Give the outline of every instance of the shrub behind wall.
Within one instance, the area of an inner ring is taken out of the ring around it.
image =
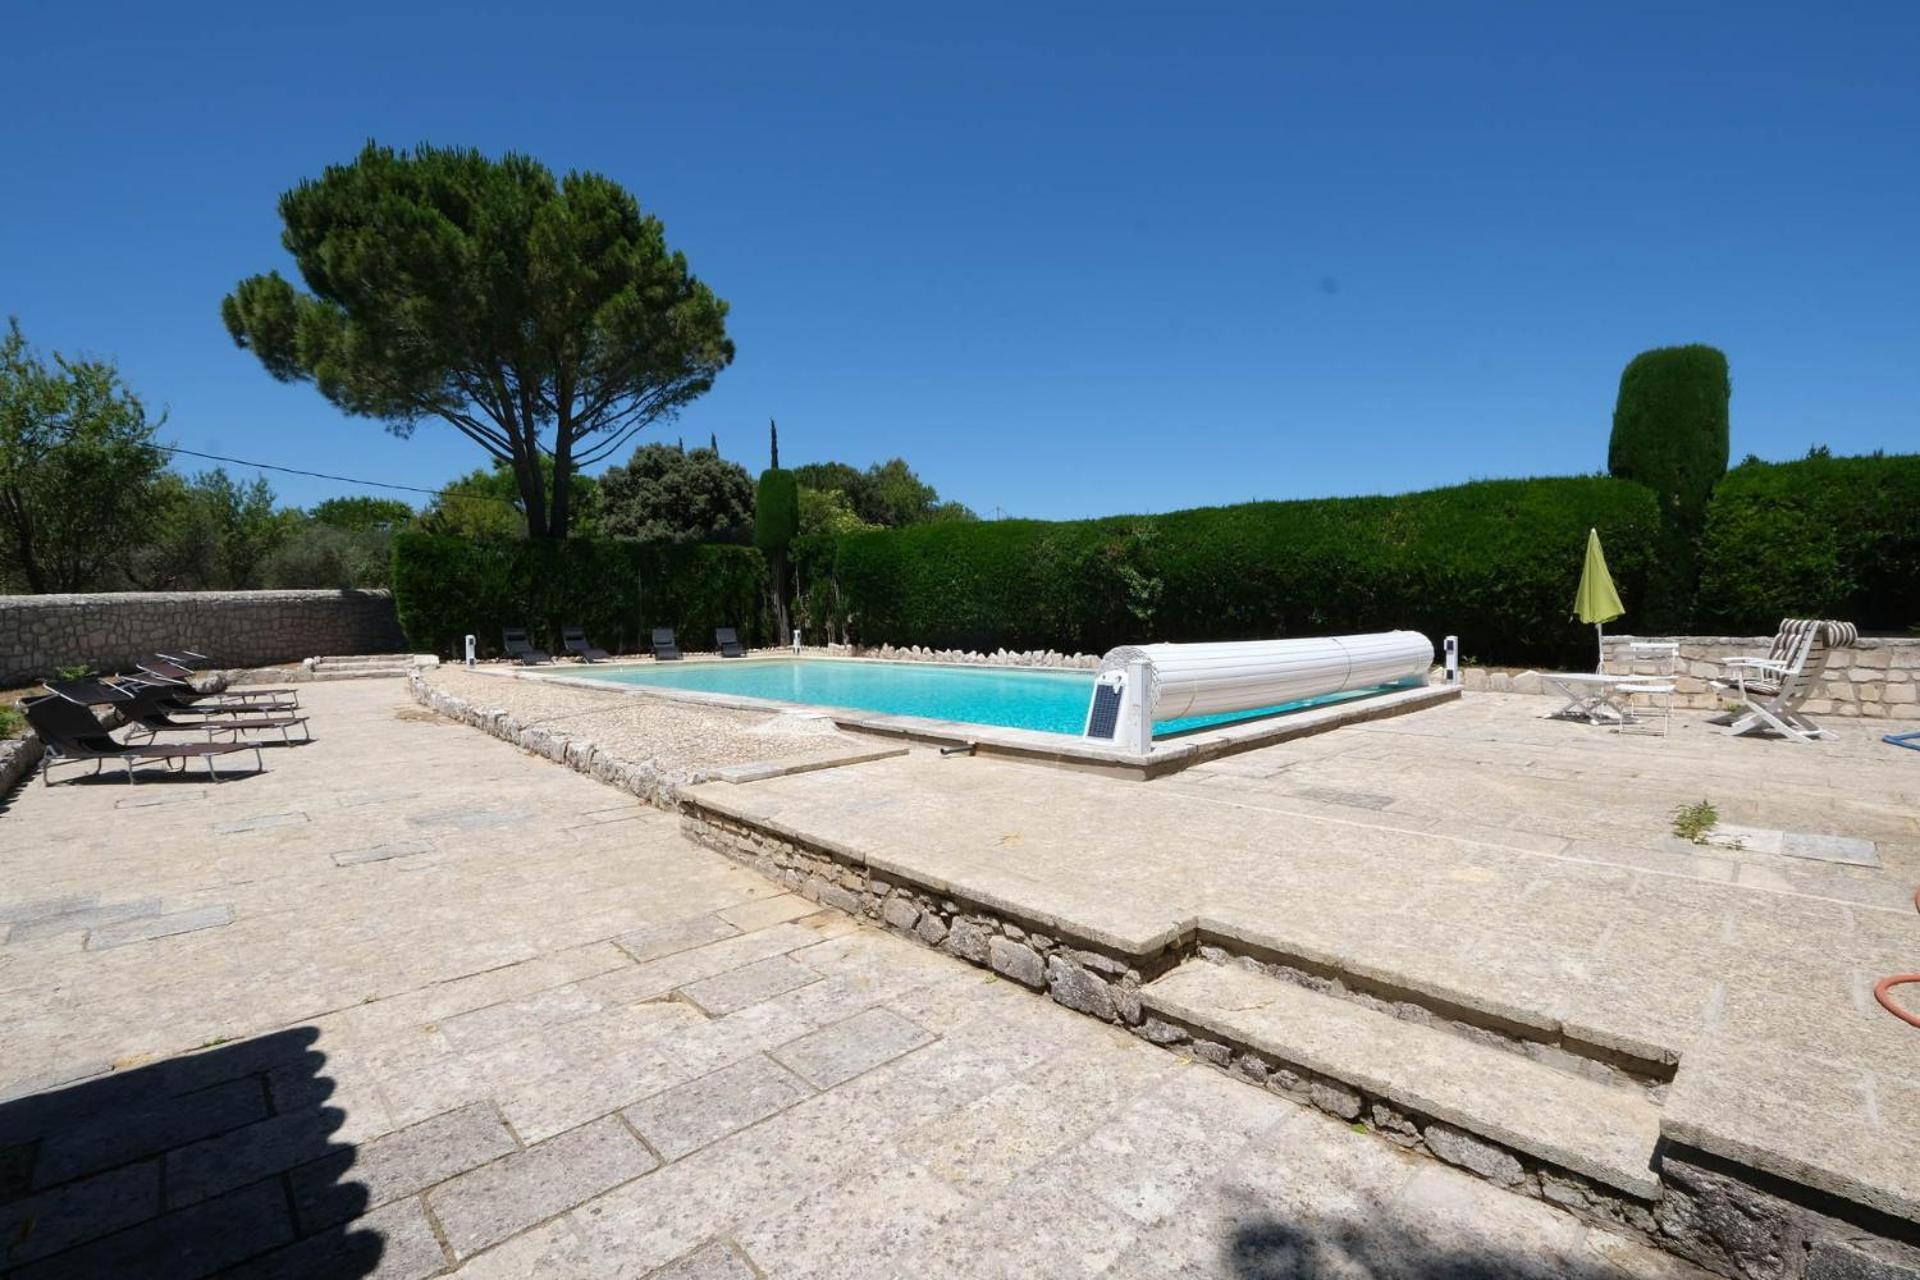
[[[753,548],[718,545],[641,543],[594,539],[473,541],[408,530],[395,536],[393,573],[396,607],[409,644],[418,651],[459,657],[466,633],[476,634],[483,655],[498,654],[503,626],[528,626],[538,642],[557,646],[561,627],[579,624],[596,642],[609,648],[640,649],[654,626],[674,626],[683,648],[710,649],[715,626],[736,626],[747,644],[765,644],[773,633],[766,617],[764,560]]]
[[[1569,618],[1588,527],[1598,527],[1633,625],[1661,528],[1655,495],[1638,484],[1600,477],[1481,482],[1409,495],[1252,504],[1076,522],[1002,521],[920,527],[851,536],[840,547],[839,576],[860,641],[956,647],[1101,651],[1123,642],[1263,638],[1412,628],[1438,639],[1457,632],[1468,655],[1483,661],[1515,663],[1592,662],[1591,631]]]
[[[1813,458],[1787,463],[1746,462],[1728,473],[1716,490],[1707,514],[1696,615],[1701,626],[1727,634],[1768,634],[1784,616],[1828,617],[1852,621],[1866,630],[1902,634],[1920,625],[1920,454]]]

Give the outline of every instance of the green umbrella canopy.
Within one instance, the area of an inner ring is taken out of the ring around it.
[[[1592,624],[1601,624],[1622,616],[1625,611],[1611,578],[1596,529],[1590,528],[1583,569],[1574,604],[1575,614],[1581,621]]]

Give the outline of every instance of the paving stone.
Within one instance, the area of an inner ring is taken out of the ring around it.
[[[332,1136],[339,1127],[344,1115],[335,1108],[290,1112],[169,1152],[166,1158],[167,1192],[171,1207],[191,1204],[253,1181],[329,1155],[336,1149]]]
[[[7,932],[6,943],[11,944],[41,939],[75,931],[81,931],[123,920],[159,915],[163,904],[160,897],[146,897],[123,902],[96,905],[58,914],[44,916],[14,924]]]
[[[536,816],[531,810],[455,807],[409,816],[408,821],[417,827],[444,828],[464,832],[487,831],[522,824],[533,820]]]
[[[35,1174],[37,1184],[43,1187],[199,1140],[211,1135],[251,1124],[266,1118],[266,1101],[256,1080],[242,1079],[157,1103],[144,1109],[118,1112],[75,1127],[54,1132],[41,1139]]]
[[[718,917],[743,932],[749,932],[776,924],[803,918],[818,911],[818,905],[802,896],[788,893],[766,898],[761,898],[716,912]]]
[[[368,1209],[410,1195],[518,1150],[518,1145],[491,1104],[477,1103],[393,1132],[294,1170],[290,1178],[296,1216],[303,1231],[312,1231],[363,1213]]]
[[[522,999],[507,1001],[443,1019],[438,1023],[439,1032],[455,1050],[468,1051],[501,1044],[544,1029],[575,1021],[606,1008],[605,1002],[591,995],[576,984],[565,984]]]
[[[257,816],[216,824],[213,829],[215,835],[238,834],[304,824],[309,820],[304,812],[295,811]]]
[[[608,1116],[449,1181],[428,1193],[428,1204],[456,1255],[462,1259],[493,1243],[656,1168],[658,1162],[617,1117]]]
[[[887,1009],[872,1009],[783,1046],[773,1056],[817,1088],[826,1089],[933,1041],[933,1034]]]
[[[207,793],[203,790],[183,790],[174,785],[163,789],[142,789],[141,794],[117,800],[113,806],[117,809],[132,809],[194,803],[204,800]]]
[[[350,1277],[354,1280],[418,1280],[441,1273],[447,1262],[418,1196],[386,1205],[341,1226],[309,1236],[223,1274],[220,1280],[309,1280],[316,1277]]]
[[[97,905],[100,898],[99,893],[75,893],[46,898],[12,901],[0,903],[0,924],[11,925],[84,910]]]
[[[813,1091],[790,1072],[764,1055],[756,1054],[743,1061],[669,1090],[627,1108],[623,1114],[636,1130],[666,1159],[671,1161],[803,1100]]]
[[[183,911],[135,918],[106,925],[93,930],[88,937],[87,949],[94,951],[107,950],[135,943],[224,926],[231,923],[234,918],[233,907],[225,904],[216,904]]]
[[[610,1280],[640,1273],[616,1271],[584,1236],[571,1212],[529,1230],[479,1254],[451,1273],[451,1280]]]
[[[13,1079],[0,1087],[0,1104],[55,1090],[67,1085],[105,1075],[113,1070],[113,1063],[105,1059],[78,1062]],[[0,1140],[5,1140],[18,1130],[0,1123]]]
[[[152,1220],[11,1273],[20,1280],[115,1280],[124,1277],[202,1277],[289,1241],[293,1234],[282,1187],[275,1181],[264,1181]]]
[[[819,973],[785,955],[779,955],[760,962],[691,983],[679,988],[680,993],[710,1015],[721,1016],[819,980]]]
[[[751,1266],[736,1247],[724,1241],[716,1241],[662,1268],[653,1275],[652,1280],[757,1280],[761,1273]]]
[[[149,1161],[93,1176],[13,1203],[0,1205],[0,1262],[14,1266],[43,1258],[155,1216],[160,1211],[159,1163]]]
[[[636,961],[643,963],[739,935],[743,930],[716,915],[701,915],[632,931],[617,937],[614,941]]]
[[[434,851],[436,846],[431,840],[402,840],[335,852],[330,856],[336,865],[344,867],[414,856]]]

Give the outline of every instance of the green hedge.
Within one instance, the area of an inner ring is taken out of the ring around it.
[[[734,625],[748,644],[769,643],[773,632],[767,615],[765,562],[756,550],[739,546],[642,543],[586,539],[479,542],[406,530],[394,538],[393,579],[398,619],[412,648],[457,657],[469,632],[477,636],[483,655],[498,653],[502,627],[524,625],[549,645],[557,645],[561,626],[581,625],[594,641],[612,650],[642,650],[653,626],[673,626],[684,649],[709,649],[715,626]]]
[[[1904,633],[1920,625],[1920,454],[1813,458],[1787,463],[1746,462],[1728,473],[1718,486],[1708,510],[1695,615],[1699,624],[1723,633],[1768,635],[1784,616],[1829,617],[1852,621],[1868,631]]]
[[[1483,482],[1400,496],[1251,504],[1077,522],[1003,521],[925,526],[851,536],[841,543],[837,574],[860,641],[961,647],[1101,651],[1121,643],[1154,640],[1190,641],[1418,629],[1435,639],[1457,632],[1467,654],[1481,661],[1509,663],[1592,662],[1591,633],[1569,618],[1588,527],[1599,528],[1632,626],[1661,528],[1657,500],[1646,487],[1602,476]]]

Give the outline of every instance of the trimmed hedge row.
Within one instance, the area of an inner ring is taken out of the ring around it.
[[[1866,631],[1902,633],[1920,625],[1920,454],[1809,458],[1789,463],[1744,462],[1721,479],[1708,510],[1695,615],[1698,623],[1728,634],[1770,634],[1783,616],[1829,617],[1853,621]]]
[[[1631,608],[1643,595],[1661,524],[1657,498],[1644,486],[1603,476],[1481,482],[1401,496],[1261,503],[1075,522],[1005,521],[927,526],[850,536],[841,544],[837,574],[858,640],[951,647],[1101,651],[1121,643],[1155,640],[1192,641],[1417,629],[1436,639],[1453,632],[1476,660],[1507,663],[1592,662],[1591,632],[1569,618],[1588,527],[1599,528],[1620,593]]]
[[[773,633],[767,610],[767,574],[764,559],[753,548],[725,545],[644,543],[586,539],[479,542],[406,530],[394,538],[393,577],[397,613],[408,642],[415,651],[460,656],[467,633],[476,635],[483,655],[498,653],[502,627],[527,625],[537,641],[557,644],[562,626],[581,625],[595,642],[614,651],[643,649],[653,626],[673,626],[684,649],[709,649],[715,626],[736,626],[746,644],[767,644]]]

